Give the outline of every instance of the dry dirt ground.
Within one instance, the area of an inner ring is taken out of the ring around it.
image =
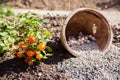
[[[6,6],[10,6],[14,8],[28,8],[32,9],[30,8],[35,9],[54,10],[71,10],[82,7],[87,7],[97,9],[115,9],[120,10],[120,0],[51,0],[53,1],[49,0],[0,0],[0,3],[5,4],[5,6],[8,5]]]

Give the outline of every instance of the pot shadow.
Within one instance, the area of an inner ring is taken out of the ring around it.
[[[101,7],[101,9],[106,9],[114,7],[116,7],[119,11],[120,9],[119,5],[120,7],[120,0],[112,0],[108,2],[97,3],[96,5],[97,7]],[[117,8],[117,6],[118,6],[118,7]]]
[[[73,57],[62,45],[60,40],[59,37],[54,37],[54,40],[49,42],[48,43],[47,45],[51,47],[53,51],[51,54],[54,54],[52,56],[45,60],[42,61],[46,64],[58,64],[56,63],[61,62],[65,59],[68,59],[72,57]]]

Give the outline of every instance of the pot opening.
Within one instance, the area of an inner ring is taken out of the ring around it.
[[[94,11],[90,10],[86,11],[80,11],[74,14],[69,20],[66,26],[65,37],[66,35],[66,39],[69,43],[70,39],[73,39],[70,37],[75,37],[73,38],[78,39],[79,35],[80,36],[79,34],[81,33],[85,36],[91,36],[95,38],[95,42],[99,49],[99,50],[103,51],[107,48],[105,47],[108,46],[108,41],[109,39],[107,38],[111,38],[108,36],[112,34],[109,34],[110,32],[109,26],[107,22],[104,17],[100,14]],[[79,43],[78,40],[77,42]],[[91,47],[93,47],[92,45]]]

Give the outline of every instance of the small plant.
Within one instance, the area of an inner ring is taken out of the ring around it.
[[[51,34],[48,30],[43,30],[42,24],[47,21],[42,20],[39,18],[40,16],[34,13],[28,12],[22,15],[19,15],[18,18],[20,18],[19,29],[18,27],[19,34],[18,43],[19,47],[18,45],[18,50],[17,54],[18,58],[23,58],[26,60],[24,61],[28,63],[28,65],[33,65],[33,63],[37,61],[41,61],[43,59],[47,59],[48,56],[52,56],[53,55],[48,53],[52,52],[52,49],[48,46],[47,45],[48,40],[47,37],[52,35]]]
[[[21,59],[25,59],[25,63],[26,61],[28,65],[32,65],[35,62],[43,60],[41,59],[46,59],[49,57],[47,56],[52,56],[52,54],[49,54],[53,51],[52,50],[48,45],[47,47],[48,37],[52,35],[48,30],[42,27],[43,24],[49,21],[47,20],[43,20],[41,19],[41,15],[39,15],[33,12],[27,12],[23,14],[14,15],[14,13],[9,9],[4,10],[3,8],[0,8],[0,20],[1,18],[0,25],[0,55],[4,55],[4,54],[7,50],[8,52],[10,51],[14,53],[15,53],[16,56]]]

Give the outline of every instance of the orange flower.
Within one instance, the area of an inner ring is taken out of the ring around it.
[[[42,43],[39,43],[38,48],[41,50],[45,50],[46,48],[46,44]]]
[[[28,51],[27,54],[28,57],[31,57],[35,55],[35,52],[33,51]]]
[[[25,50],[29,47],[23,42],[22,41],[19,45],[21,49],[22,48],[24,50]]]
[[[25,62],[30,66],[34,65],[33,64],[32,60],[31,62],[31,57],[26,57],[25,60]]]
[[[19,45],[20,47],[26,43],[24,42],[20,42]]]
[[[18,58],[22,58],[23,57],[23,53],[22,52],[18,52],[17,55]]]
[[[29,47],[27,45],[23,45],[20,47],[24,50],[25,50]]]
[[[33,50],[34,54],[36,53],[36,50]]]
[[[36,59],[41,60],[43,56],[42,54],[37,54],[36,57]]]
[[[31,42],[32,43],[36,41],[34,37],[30,37],[28,40],[28,42]]]

